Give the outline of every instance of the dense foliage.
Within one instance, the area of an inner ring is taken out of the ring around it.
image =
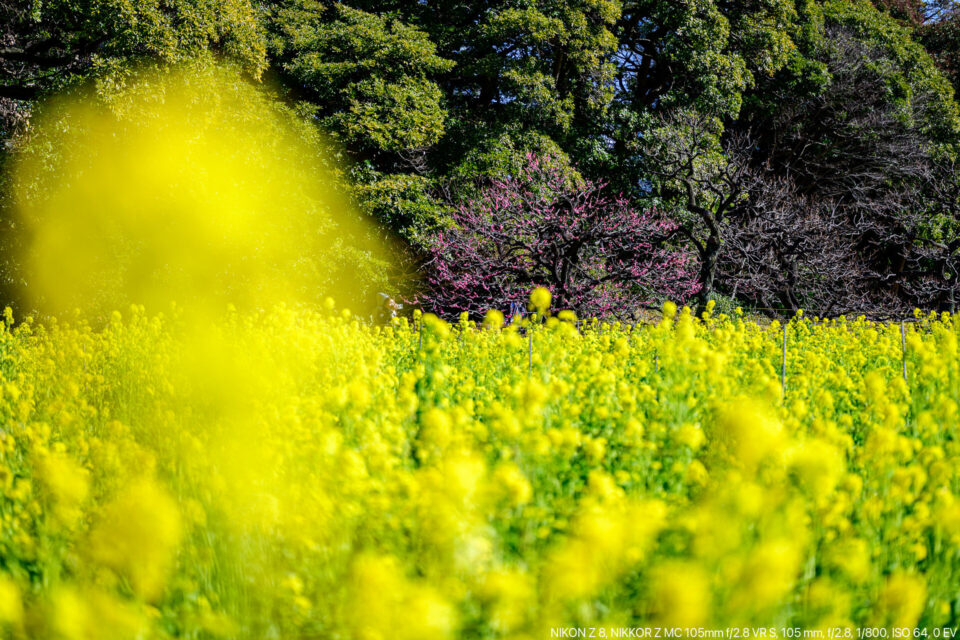
[[[905,378],[900,328],[851,318],[822,322],[799,317],[787,323],[786,388],[781,394],[780,369],[784,326],[747,323],[738,315],[697,318],[668,304],[661,323],[639,326],[562,322],[498,330],[502,317],[493,312],[482,330],[466,320],[451,326],[428,316],[423,324],[371,328],[332,311],[281,309],[258,315],[235,315],[205,328],[178,316],[148,317],[136,308],[96,332],[82,320],[43,327],[27,321],[0,329],[3,425],[0,440],[0,636],[40,638],[542,638],[561,627],[764,627],[821,629],[958,627],[960,595],[960,358],[956,317],[923,317],[906,328]]]
[[[231,59],[251,82],[265,84],[306,122],[327,129],[344,145],[354,200],[411,248],[411,271],[415,271],[438,232],[453,223],[454,212],[492,182],[518,174],[529,154],[551,159],[569,179],[607,183],[610,199],[621,195],[639,210],[655,206],[682,229],[681,245],[698,256],[701,302],[724,295],[758,307],[901,311],[914,307],[957,308],[958,210],[954,202],[960,123],[954,92],[958,75],[960,9],[950,0],[770,0],[743,2],[712,0],[442,0],[438,2],[283,0],[266,4],[243,0],[5,1],[0,2],[0,129],[6,154],[29,142],[31,115],[42,98],[92,81],[104,101],[123,88],[131,70],[143,64],[169,64],[214,57]],[[814,211],[817,222],[797,217],[802,210]],[[830,233],[811,233],[821,223]]]

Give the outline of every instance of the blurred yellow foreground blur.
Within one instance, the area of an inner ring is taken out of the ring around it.
[[[220,311],[230,303],[241,308],[265,309],[279,302],[316,301],[329,294],[352,304],[365,285],[361,263],[386,259],[383,249],[373,238],[376,232],[354,211],[336,181],[336,169],[324,140],[259,90],[242,80],[234,69],[199,65],[145,72],[126,79],[108,101],[84,90],[58,99],[45,107],[22,148],[16,173],[23,288],[32,308],[61,316],[77,309],[98,318],[135,303],[155,312],[168,309],[172,301],[194,313]]]

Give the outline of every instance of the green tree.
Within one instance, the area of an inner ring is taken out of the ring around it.
[[[206,51],[212,51],[238,61],[252,77],[259,77],[267,65],[265,38],[253,2],[245,0],[1,0],[0,6],[0,87],[0,135],[8,137],[27,119],[33,100],[95,74],[117,72],[141,62],[178,62]]]
[[[453,68],[453,63],[437,55],[435,46],[424,32],[397,19],[385,17],[340,4],[328,8],[315,0],[293,0],[276,4],[271,13],[271,52],[274,64],[288,86],[295,87],[296,97],[314,104],[318,121],[363,157],[376,157],[379,153],[405,156],[406,164],[416,164],[415,155],[434,145],[443,133],[446,116],[441,89],[432,78]]]
[[[264,14],[270,28],[270,49],[274,70],[294,100],[299,101],[312,119],[336,137],[349,149],[358,203],[409,241],[416,242],[425,230],[433,228],[442,217],[442,207],[433,196],[427,155],[444,133],[448,117],[443,92],[434,77],[453,68],[452,62],[438,55],[435,46],[426,33],[396,17],[372,13],[340,3],[331,6],[312,0],[290,0],[273,4]]]
[[[960,134],[960,113],[951,87],[922,46],[912,38],[912,31],[865,1],[829,0],[819,8],[821,23],[817,37],[806,40],[797,52],[805,61],[803,65],[790,65],[758,83],[748,96],[740,118],[728,122],[728,129],[753,132],[758,141],[757,162],[789,172],[804,192],[833,188],[832,197],[855,198],[862,193],[865,177],[857,172],[867,165],[885,168],[874,179],[879,183],[893,185],[905,175],[885,146],[895,139],[906,140],[915,153],[925,153],[930,146],[955,144]]]

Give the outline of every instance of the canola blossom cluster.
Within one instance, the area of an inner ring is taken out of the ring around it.
[[[796,317],[787,324],[786,393],[780,379],[784,326],[706,312],[701,318],[667,303],[662,321],[634,326],[577,320],[570,314],[504,327],[502,314],[451,325],[428,315],[373,328],[332,307],[281,306],[269,312],[234,312],[199,332],[182,311],[151,315],[136,306],[94,328],[79,317],[41,324],[7,314],[0,339],[0,637],[54,639],[167,638],[516,639],[549,637],[552,628],[695,627],[956,627],[960,622],[960,322],[949,314],[920,316],[906,328],[906,381],[900,327],[858,319],[819,320]],[[538,291],[533,306],[546,312],[550,296]]]

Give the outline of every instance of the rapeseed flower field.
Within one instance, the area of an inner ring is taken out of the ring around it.
[[[665,306],[662,321],[634,326],[578,320],[570,314],[504,327],[502,314],[451,325],[429,315],[372,328],[329,303],[325,309],[283,305],[266,312],[237,312],[198,328],[182,310],[153,315],[135,306],[95,327],[79,316],[41,323],[7,313],[0,342],[0,636],[8,638],[340,638],[344,639],[545,638],[557,627],[763,627],[817,629],[895,628],[930,629],[960,625],[960,327],[954,315],[920,315],[906,327],[906,380],[900,326],[855,319],[817,320],[799,316],[787,323],[786,386],[781,390],[782,325]],[[537,293],[533,303],[545,312],[550,297]]]

